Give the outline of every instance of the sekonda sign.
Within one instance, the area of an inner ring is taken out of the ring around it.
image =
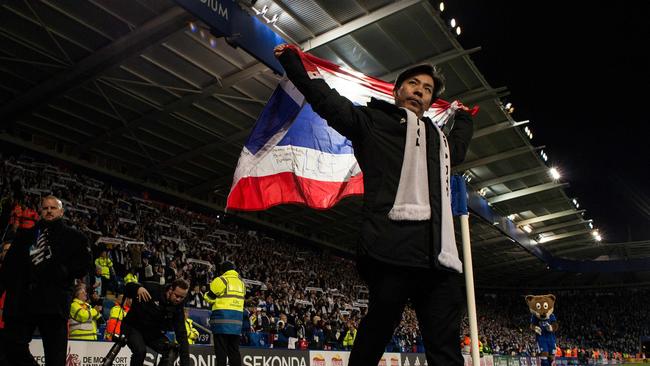
[[[309,352],[305,351],[282,350],[262,349],[241,349],[242,361],[242,365],[247,366],[309,366]]]
[[[298,357],[276,356],[256,356],[246,355],[242,357],[244,366],[307,366],[307,361],[303,358]]]

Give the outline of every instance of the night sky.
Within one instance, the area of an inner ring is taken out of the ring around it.
[[[550,163],[558,167],[563,175],[561,180],[570,183],[569,197],[577,197],[581,208],[587,209],[585,218],[592,218],[607,242],[650,240],[650,76],[650,10],[640,2],[610,2],[583,2],[584,6],[564,5],[571,2],[552,2],[455,0],[445,2],[446,8],[442,15],[446,19],[456,18],[463,30],[459,40],[465,49],[479,46],[483,49],[471,57],[492,87],[506,86],[511,94],[503,100],[514,103],[514,120],[530,120],[534,145],[546,145]]]

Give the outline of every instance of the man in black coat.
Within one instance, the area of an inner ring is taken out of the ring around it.
[[[419,65],[409,68],[398,76],[393,89],[394,104],[374,98],[365,106],[357,106],[330,87],[322,78],[310,78],[294,46],[282,45],[275,48],[275,55],[284,67],[287,76],[310,105],[331,127],[351,141],[364,180],[363,215],[357,262],[361,277],[369,284],[369,311],[361,322],[349,361],[349,366],[377,364],[397,325],[407,302],[412,304],[417,314],[424,341],[428,363],[432,365],[463,365],[463,360],[458,343],[460,319],[463,308],[461,264],[455,242],[450,202],[449,175],[452,166],[464,160],[473,132],[471,117],[459,103],[450,134],[446,137],[424,114],[444,90],[444,79],[434,66]]]
[[[165,287],[155,283],[147,283],[141,284],[133,282],[127,284],[125,290],[125,296],[134,300],[131,307],[122,324],[122,331],[126,336],[127,344],[132,352],[130,366],[142,366],[145,359],[147,345],[161,355],[159,365],[164,366],[171,365],[176,360],[168,358],[174,346],[165,335],[165,330],[173,330],[180,350],[180,366],[190,366],[188,337],[185,326],[184,308],[183,304],[189,289],[189,284],[182,279],[178,279]]]
[[[5,334],[8,357],[11,365],[38,365],[29,351],[29,344],[36,328],[40,330],[45,356],[45,361],[48,366],[64,366],[67,349],[67,324],[75,280],[84,277],[92,266],[92,257],[87,238],[79,231],[68,226],[62,220],[64,212],[61,200],[53,196],[45,196],[41,202],[41,219],[33,229],[19,229],[0,273],[0,283],[7,291],[4,313],[6,324]]]

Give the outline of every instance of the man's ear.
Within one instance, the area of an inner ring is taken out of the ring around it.
[[[398,90],[399,90],[398,88],[394,88],[392,92],[393,95],[395,99],[397,98],[398,94]]]

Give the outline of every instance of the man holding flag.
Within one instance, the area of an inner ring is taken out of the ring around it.
[[[424,114],[444,90],[444,78],[432,65],[417,65],[399,74],[392,92],[394,104],[373,97],[366,106],[356,105],[326,83],[314,68],[310,67],[308,58],[294,46],[282,45],[275,48],[275,54],[284,68],[288,78],[311,106],[332,128],[351,141],[355,157],[363,175],[363,220],[358,248],[358,266],[361,276],[368,284],[370,295],[368,313],[361,322],[349,361],[350,366],[377,364],[401,317],[405,304],[410,301],[416,312],[423,337],[428,363],[432,365],[463,365],[463,359],[458,346],[460,319],[463,307],[461,265],[456,248],[450,199],[450,171],[452,166],[463,161],[473,134],[473,127],[468,109],[457,102],[451,103],[456,117],[448,137]]]

